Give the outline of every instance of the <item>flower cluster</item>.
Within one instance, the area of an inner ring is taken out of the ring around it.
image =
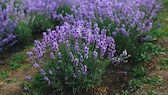
[[[52,77],[57,77],[65,79],[64,83],[68,86],[68,82],[73,82],[74,80],[79,81],[84,85],[90,85],[87,83],[88,84],[83,84],[84,80],[82,82],[81,78],[89,80],[92,84],[95,79],[91,77],[94,77],[93,72],[98,73],[99,73],[97,78],[101,79],[101,75],[103,72],[106,66],[114,56],[116,51],[115,46],[114,39],[111,37],[106,36],[106,30],[104,29],[100,30],[97,25],[97,24],[94,25],[94,29],[89,28],[86,26],[91,25],[91,24],[87,22],[80,20],[82,21],[77,21],[72,25],[66,22],[61,26],[57,26],[56,25],[55,30],[52,30],[48,29],[47,34],[45,31],[43,34],[43,38],[42,42],[41,42],[37,40],[35,42],[35,47],[33,48],[34,52],[26,52],[29,57],[32,63],[35,68],[43,68],[44,65],[45,67],[46,68],[40,70],[40,71],[43,76],[45,81],[47,81],[48,85],[55,85],[54,83],[55,79]],[[78,85],[73,85],[73,87],[78,87]],[[52,66],[48,67],[47,69],[47,64]]]
[[[4,47],[14,45],[12,44],[16,43],[15,39],[16,37],[13,33],[14,29],[15,29],[17,24],[17,20],[15,20],[15,21],[11,19],[9,15],[9,11],[6,9],[2,8],[2,6],[0,3],[0,23],[1,21],[0,28],[0,52],[3,48],[4,50]]]
[[[79,19],[86,19],[90,21],[99,21],[97,22],[103,23],[107,21],[108,20],[112,22],[108,24],[110,25],[106,25],[106,28],[111,27],[113,27],[112,31],[109,32],[113,32],[113,35],[116,35],[116,33],[120,32],[126,36],[129,36],[131,31],[134,29],[134,31],[138,31],[138,35],[139,34],[150,31],[151,30],[153,23],[153,19],[157,16],[157,12],[161,9],[161,3],[156,0],[90,0],[78,0],[78,7],[74,5],[72,8],[72,10],[74,13],[76,18]]]
[[[26,12],[26,13],[30,15],[31,14],[35,14],[37,13],[39,15],[44,15],[48,18],[46,19],[51,19],[51,18],[53,19],[58,18],[57,9],[61,7],[66,5],[67,6],[72,6],[73,3],[74,5],[76,1],[74,0],[23,0],[21,1],[22,5],[26,6],[23,8],[27,10],[25,10]]]

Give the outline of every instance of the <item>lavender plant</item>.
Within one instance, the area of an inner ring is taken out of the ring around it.
[[[105,28],[107,29],[107,36],[111,36],[115,39],[117,52],[118,54],[122,53],[122,51],[126,49],[131,56],[130,60],[131,58],[132,63],[136,63],[138,61],[135,59],[141,59],[141,54],[147,51],[142,47],[145,42],[140,40],[142,39],[150,36],[150,33],[155,26],[154,25],[154,21],[157,20],[157,14],[162,7],[161,2],[158,0],[90,0],[78,0],[78,2],[77,6],[73,5],[72,10],[74,13],[74,17],[77,19],[82,19],[98,23],[98,25],[100,29]],[[140,60],[143,61],[143,60],[144,59]]]
[[[42,78],[40,83],[45,83],[43,84],[39,84],[44,86],[44,88],[46,88],[50,87],[56,91],[60,91],[64,93],[65,89],[70,89],[73,93],[78,92],[84,89],[85,90],[91,88],[100,83],[101,79],[101,77],[104,71],[106,66],[110,63],[111,63],[116,51],[115,46],[114,39],[111,37],[106,36],[106,30],[104,29],[100,31],[96,23],[94,26],[94,30],[93,31],[91,27],[88,27],[92,25],[90,23],[82,21],[77,21],[72,25],[65,22],[62,26],[56,26],[56,30],[51,30],[49,29],[46,34],[46,32],[43,33],[43,38],[42,42],[37,40],[35,42],[35,47],[33,48],[34,52],[27,52],[27,56],[28,55],[30,60],[34,67],[39,69],[40,71],[40,77]],[[127,56],[126,52],[123,53],[122,57]]]
[[[56,24],[57,26],[60,22],[57,15],[61,13],[62,14],[66,12],[67,14],[70,10],[69,6],[73,5],[71,4],[73,3],[68,0],[47,0],[48,1],[44,0],[10,0],[6,1],[2,1],[6,8],[9,12],[9,13],[13,19],[17,18],[18,20],[18,24],[15,31],[14,30],[14,34],[18,35],[17,38],[19,42],[23,42],[26,40],[26,41],[31,40],[32,36],[32,34],[35,35],[37,34],[38,35],[43,31],[44,31],[48,28],[49,28],[53,29]],[[64,6],[67,6],[66,10],[65,8],[64,10]],[[58,9],[59,11],[56,10]],[[68,8],[69,10],[67,10]],[[24,41],[23,40],[24,38]]]
[[[41,34],[41,33],[49,28],[52,29],[54,29],[54,26],[62,24],[61,21],[60,16],[62,17],[64,15],[68,13],[71,13],[70,8],[71,5],[72,7],[73,2],[69,0],[35,0],[37,1],[31,0],[23,0],[25,1],[20,1],[24,7],[26,15],[28,15],[29,19],[30,19],[33,33],[33,35],[36,34]]]
[[[0,4],[0,23],[1,21],[0,28],[0,52],[3,48],[4,49],[6,48],[4,47],[11,46],[15,43],[16,43],[15,37],[16,39],[16,37],[13,33],[14,29],[15,29],[17,24],[17,20],[12,20],[9,15],[9,11],[7,9],[3,8],[2,9],[2,4]]]

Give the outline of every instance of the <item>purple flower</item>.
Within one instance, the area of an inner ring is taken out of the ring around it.
[[[161,24],[159,22],[156,28],[161,28]]]
[[[51,83],[47,76],[44,76],[44,80],[48,82],[49,85]]]
[[[81,72],[81,71],[79,70],[77,71],[80,76]]]
[[[36,68],[40,68],[39,64],[36,63],[35,62],[33,66]]]
[[[77,77],[75,73],[73,73],[73,77],[76,78]]]
[[[26,53],[30,60],[34,59],[33,58],[33,53],[31,52],[26,52]]]
[[[55,59],[54,53],[52,52],[50,52],[50,55],[51,59]]]
[[[83,57],[84,56],[80,55],[80,63],[83,63],[84,61]]]
[[[52,75],[53,73],[53,71],[51,70],[49,70],[49,74]]]
[[[28,89],[28,87],[24,87],[24,90],[27,91]]]
[[[89,48],[85,46],[84,49],[84,58],[88,59],[89,49]]]
[[[65,80],[68,81],[68,76],[65,76]]]
[[[72,62],[74,61],[74,56],[71,51],[70,53],[69,51],[71,63]]]
[[[87,75],[87,66],[85,65],[83,66],[82,67],[82,71],[83,75]]]
[[[59,68],[57,65],[56,70],[60,70],[60,66]]]
[[[125,75],[129,74],[125,71],[121,71],[119,72]]]
[[[59,53],[57,54],[60,59],[62,56],[61,52],[57,52]]]
[[[40,71],[42,75],[46,75],[45,71],[43,70],[45,69],[40,69]]]
[[[58,60],[58,63],[62,63],[62,60]]]
[[[31,76],[27,76],[25,77],[27,80],[31,80],[33,78]]]
[[[79,63],[79,60],[76,58],[75,57],[74,64],[76,65],[73,65],[77,67]]]
[[[99,55],[98,54],[95,50],[93,53],[93,57],[95,58]]]

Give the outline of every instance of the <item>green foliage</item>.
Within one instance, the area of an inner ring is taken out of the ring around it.
[[[163,0],[164,5],[167,10],[168,8],[168,1],[167,0]]]
[[[145,76],[147,73],[147,72],[144,68],[143,66],[138,66],[134,68],[133,68],[131,72],[130,73],[131,77],[136,78]]]
[[[16,83],[18,81],[14,79],[6,79],[5,82],[8,83]]]
[[[163,82],[163,78],[160,76],[153,76],[151,77],[146,78],[146,83],[153,85],[159,85],[159,86],[163,84],[162,80]]]
[[[137,89],[141,89],[144,84],[147,84],[160,86],[164,83],[162,81],[163,79],[159,76],[154,76],[150,77],[142,77],[138,79],[134,78],[132,78],[129,82],[129,88],[131,92],[137,90]]]
[[[116,93],[116,95],[129,95],[129,92],[126,90],[124,90],[120,93]]]
[[[66,14],[73,14],[73,12],[72,12],[70,7],[68,5],[64,5],[62,6],[57,9],[57,14],[63,14],[61,15],[66,16]]]
[[[23,63],[23,62],[27,57],[25,53],[24,52],[20,52],[22,53],[17,54],[12,57],[12,61],[10,63],[10,67],[11,65],[10,69],[15,70],[13,69],[22,68],[26,68],[26,67]]]
[[[34,20],[32,25],[33,29],[33,34],[39,34],[43,32],[44,31],[45,31],[50,28],[51,29],[53,29],[57,23],[53,23],[55,22],[51,19],[47,19],[45,15],[42,15],[34,14]]]
[[[4,70],[0,72],[0,79],[3,79],[7,77],[8,73],[8,71],[6,70]]]
[[[129,85],[130,91],[134,91],[142,87],[144,83],[144,80],[140,79],[136,79],[132,78],[129,82]]]
[[[164,69],[165,70],[166,69],[167,71],[168,67],[168,58],[164,58],[160,60],[160,69]]]
[[[165,95],[163,94],[158,93],[153,90],[149,90],[148,92],[144,93],[144,95]]]
[[[152,55],[158,55],[163,53],[163,48],[162,48],[159,46],[152,43],[144,43],[139,50],[140,54],[141,54],[139,58],[138,58],[141,62],[141,60],[144,61],[149,61]]]
[[[26,42],[31,40],[32,38],[32,27],[31,29],[30,25],[25,24],[24,22],[20,21],[17,26],[14,32],[15,35],[17,35],[17,39],[19,42],[26,43]]]

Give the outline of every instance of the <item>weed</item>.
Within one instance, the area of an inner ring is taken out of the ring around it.
[[[166,69],[167,71],[168,67],[168,58],[164,58],[160,60],[160,68],[161,70],[165,70]]]
[[[130,75],[134,78],[138,77],[142,77],[146,75],[147,73],[147,71],[145,71],[144,67],[141,65],[138,66],[132,69],[132,72],[131,70]]]
[[[162,85],[163,84],[162,80],[164,79],[160,76],[155,76],[151,77],[145,79],[148,81],[146,83],[153,85]]]
[[[142,87],[144,83],[144,80],[136,79],[132,78],[129,82],[129,87],[130,85],[129,89],[130,87],[130,91],[135,91],[137,89]]]
[[[25,53],[24,52],[20,52],[22,53],[19,53],[15,55],[12,57],[12,61],[10,62],[10,66],[12,67],[9,67],[13,70],[17,69],[18,68],[26,68],[27,66],[23,64],[22,64],[25,59],[27,58]]]
[[[150,90],[143,95],[162,95],[158,93],[153,90]]]
[[[7,77],[9,72],[6,70],[4,70],[0,72],[0,79],[3,79]]]
[[[16,83],[18,81],[14,79],[6,79],[5,82],[8,83]]]
[[[129,95],[129,94],[128,90],[124,90],[120,93],[116,93],[116,95]]]

